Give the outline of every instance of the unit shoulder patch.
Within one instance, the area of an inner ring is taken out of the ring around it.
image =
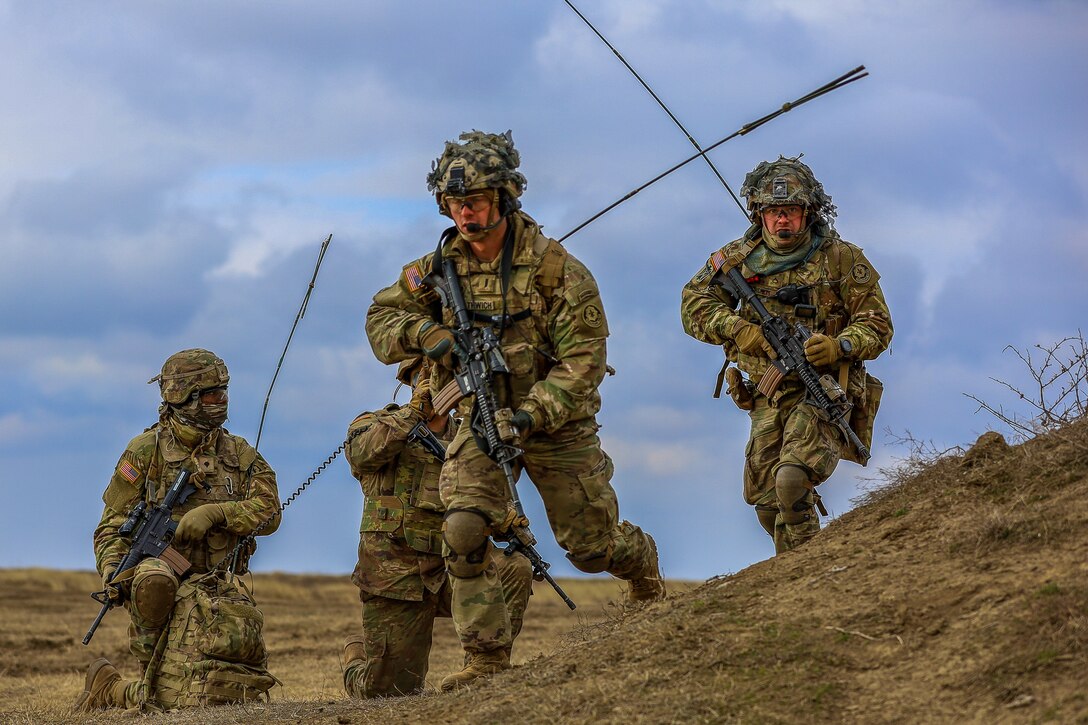
[[[863,262],[858,262],[851,268],[851,278],[856,284],[863,285],[871,281],[873,277],[873,273],[871,267],[867,264]]]
[[[590,303],[583,308],[582,317],[586,325],[592,328],[598,328],[603,324],[604,318],[603,312],[596,304]]]

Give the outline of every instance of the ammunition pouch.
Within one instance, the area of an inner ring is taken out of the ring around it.
[[[866,447],[871,447],[876,415],[878,411],[884,388],[882,381],[864,371],[864,392],[859,396],[854,396],[849,423],[850,427]],[[857,450],[848,442],[844,441],[842,448],[842,458],[846,460],[864,465],[858,456]]]
[[[725,379],[728,385],[727,392],[740,410],[751,411],[754,407],[754,398],[751,385],[743,376],[740,370],[734,367],[727,367],[725,374]]]
[[[278,682],[266,669],[268,657],[262,635],[263,617],[241,579],[215,572],[186,582],[178,589],[174,612],[167,630],[166,645],[155,681],[154,700],[167,710],[182,707],[228,704],[267,699],[267,691]]]

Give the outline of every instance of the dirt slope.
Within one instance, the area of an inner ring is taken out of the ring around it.
[[[575,627],[555,654],[533,660],[482,685],[456,693],[365,703],[336,700],[286,702],[152,718],[154,722],[210,723],[565,722],[889,722],[1088,722],[1088,422],[1084,421],[1011,449],[988,433],[970,451],[898,472],[891,484],[836,521],[805,547],[635,611]]]

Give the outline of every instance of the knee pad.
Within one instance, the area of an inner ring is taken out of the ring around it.
[[[775,477],[775,488],[783,523],[793,525],[802,523],[812,518],[812,488],[806,471],[798,466],[788,465],[783,465],[778,470]]]
[[[466,510],[454,510],[447,513],[443,524],[444,550],[447,569],[453,576],[461,578],[473,578],[481,575],[486,568],[488,556],[493,546],[489,538],[490,528],[485,518],[476,511]]]
[[[760,505],[756,504],[755,509],[757,517],[760,524],[770,536],[774,537],[776,520],[778,513],[778,508],[773,506]]]
[[[136,627],[144,629],[158,629],[167,623],[174,606],[174,600],[179,584],[171,568],[159,558],[149,558],[139,564],[131,585],[130,608],[133,623]]]

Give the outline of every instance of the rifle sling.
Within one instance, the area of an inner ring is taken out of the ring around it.
[[[721,393],[724,383],[726,372],[729,365],[729,360],[727,358],[721,368],[717,376],[713,396],[716,399],[720,398]]]
[[[473,311],[471,315],[474,321],[489,323],[497,326],[500,338],[503,330],[510,324],[531,317],[531,310],[527,309],[512,315],[507,314],[507,302],[509,285],[512,274],[512,261],[515,243],[513,222],[508,219],[507,229],[504,238],[500,272],[501,294],[503,307],[501,315],[486,315]],[[440,238],[435,253],[432,258],[431,273],[437,277],[442,275],[443,248],[446,243],[456,236],[458,232],[456,225],[445,229]],[[442,319],[440,302],[437,302],[432,312],[432,316],[437,322]]]

